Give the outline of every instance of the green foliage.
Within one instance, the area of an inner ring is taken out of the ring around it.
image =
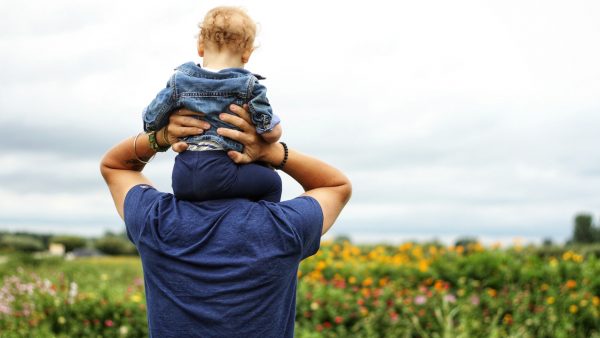
[[[67,262],[61,259],[45,259],[33,269],[28,265],[12,271],[10,275],[5,272],[6,265],[0,265],[0,272],[4,273],[0,286],[0,330],[2,337],[143,337],[148,336],[142,281],[139,277],[141,273],[139,262],[134,259],[125,260],[121,258],[101,259],[89,259]]]
[[[32,252],[43,251],[45,248],[42,241],[33,237],[29,236],[19,235],[4,235],[0,240],[0,249],[7,251],[28,252]]]
[[[585,250],[594,246],[575,246],[564,248],[554,254],[539,254],[540,248],[484,248],[477,243],[447,247],[436,244],[405,243],[399,246],[381,245],[357,246],[347,242],[324,244],[318,253],[301,264],[298,279],[296,338],[331,337],[554,337],[600,337],[600,259]],[[0,330],[2,337],[147,337],[141,265],[137,257],[107,257],[66,260],[11,255],[0,267]]]
[[[64,245],[65,249],[66,252],[70,252],[74,250],[75,249],[85,247],[87,244],[87,240],[84,238],[76,236],[56,236],[51,239],[51,243],[56,243]]]
[[[134,255],[138,253],[135,247],[131,242],[124,238],[120,236],[109,235],[104,237],[97,240],[94,244],[95,248],[107,255]]]
[[[597,229],[594,228],[592,216],[589,214],[579,214],[575,216],[574,224],[573,241],[576,243],[592,243],[597,237]]]

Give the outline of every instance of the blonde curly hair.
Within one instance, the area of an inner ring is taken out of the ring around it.
[[[203,42],[207,48],[215,47],[219,52],[224,48],[236,53],[241,53],[245,51],[254,49],[254,41],[256,33],[256,24],[248,15],[244,9],[237,7],[222,6],[211,9],[206,15],[202,23],[199,24],[200,31],[199,36],[199,42]]]

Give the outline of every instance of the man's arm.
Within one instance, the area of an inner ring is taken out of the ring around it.
[[[290,149],[284,171],[302,185],[305,191],[305,195],[315,198],[321,207],[324,217],[322,234],[328,231],[333,224],[350,197],[352,189],[349,179],[337,169],[317,159]],[[228,154],[235,163],[247,163],[258,160],[263,161],[275,166],[279,165],[284,159],[284,147],[279,143],[269,144],[260,138],[251,124],[250,117],[246,111],[237,106],[233,106],[229,109],[241,117],[228,114],[221,114],[220,118],[224,121],[238,127],[242,131],[224,128],[220,128],[216,131],[221,135],[231,138],[244,144],[245,148],[243,154],[232,150]]]
[[[128,191],[137,184],[146,184],[151,185],[151,182],[141,173],[146,163],[155,153],[150,146],[149,139],[146,134],[141,134],[137,137],[131,137],[124,140],[115,146],[106,153],[100,163],[100,171],[107,184],[118,212],[122,219],[124,217],[123,208],[125,197]],[[175,143],[172,148],[177,151],[182,151],[188,146],[182,142],[178,142],[178,138],[202,133],[204,129],[208,129],[211,126],[206,122],[188,116],[196,113],[185,111],[185,112],[170,116],[170,125],[166,127],[168,131],[166,140],[163,128],[156,133],[158,143],[162,146]]]

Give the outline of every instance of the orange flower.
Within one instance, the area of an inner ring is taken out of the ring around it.
[[[568,289],[571,289],[576,287],[577,286],[577,282],[574,280],[568,280],[565,285]]]

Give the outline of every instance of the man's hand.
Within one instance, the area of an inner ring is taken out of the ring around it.
[[[166,138],[165,142],[171,145],[173,150],[178,153],[186,150],[188,146],[185,142],[179,140],[180,138],[189,136],[202,134],[206,130],[210,128],[210,124],[207,122],[197,118],[198,117],[203,117],[205,114],[185,109],[180,109],[170,116],[168,125],[164,127],[166,130]],[[156,134],[163,135],[164,130],[162,129]]]
[[[268,144],[260,135],[256,133],[256,129],[252,122],[246,106],[242,107],[235,105],[231,105],[230,110],[239,116],[223,113],[219,115],[220,119],[225,122],[237,127],[241,130],[226,128],[221,128],[217,129],[217,133],[222,136],[230,138],[243,144],[245,152],[241,153],[233,150],[228,152],[228,156],[236,163],[241,164],[257,161],[264,161],[272,164],[280,162],[283,156],[282,146],[279,144]]]

